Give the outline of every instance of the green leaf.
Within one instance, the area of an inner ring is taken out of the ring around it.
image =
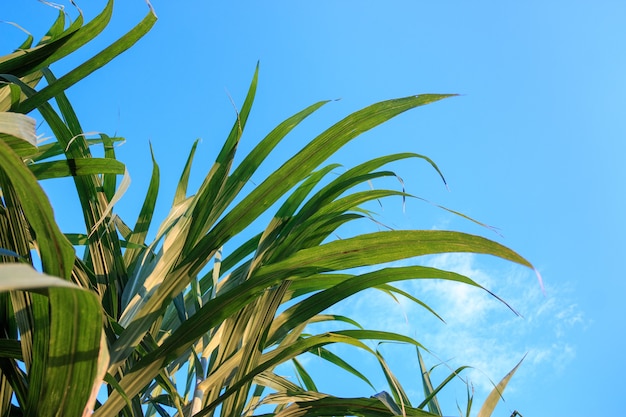
[[[50,58],[68,42],[76,32],[65,34],[67,35],[52,42],[24,50],[18,50],[6,56],[0,57],[0,78],[7,73],[18,77],[22,77],[35,71],[45,65],[45,63],[51,61]]]
[[[21,344],[19,340],[7,339],[0,339],[0,358],[10,358],[14,359],[23,360],[22,349]]]
[[[65,14],[64,10],[58,9],[58,15],[56,20],[41,40],[40,43],[42,45],[48,43],[53,40],[59,37],[63,33],[65,26]]]
[[[403,415],[407,413],[403,412],[404,407],[400,408],[396,403],[393,397],[386,391],[382,391],[371,397],[376,398],[382,403],[395,415]]]
[[[326,360],[336,366],[352,374],[357,377],[363,381],[373,389],[375,389],[374,387],[367,377],[344,360],[327,349],[321,347],[309,352],[320,357]]]
[[[49,357],[44,376],[44,384],[47,388],[38,399],[40,416],[55,416],[60,414],[69,416],[82,414],[87,407],[93,409],[93,405],[88,404],[90,399],[96,399],[92,392],[98,389],[103,367],[99,364],[102,353],[100,349],[106,349],[106,344],[102,345],[102,314],[99,300],[94,294],[84,292],[50,289],[50,324]],[[68,322],[68,318],[72,318],[72,322]],[[37,376],[31,374],[31,379]],[[101,361],[106,364],[108,360]]]
[[[267,158],[270,153],[286,136],[290,132],[305,119],[329,101],[323,101],[314,104],[295,114],[281,123],[268,134],[264,139],[260,141],[235,170],[229,178],[225,186],[223,205],[230,204],[241,189],[247,183],[263,161]]]
[[[386,379],[389,387],[393,395],[393,402],[390,400],[392,399],[390,395],[384,396],[389,400],[388,403],[393,404],[398,408],[402,410],[406,410],[406,407],[411,407],[411,403],[407,395],[396,376],[395,376],[383,357],[377,349],[376,356],[382,369]]]
[[[37,145],[37,139],[35,127],[35,120],[28,116],[17,113],[4,112],[0,112],[0,141],[3,141],[16,153],[21,156],[36,151]]]
[[[193,262],[194,268],[201,268],[203,258],[202,253],[210,253],[217,248],[223,246],[229,237],[241,231],[297,183],[305,178],[320,164],[344,145],[364,132],[410,109],[438,101],[451,95],[421,95],[380,102],[352,114],[325,131],[311,142],[295,156],[280,167],[238,204],[206,235],[199,242],[187,256],[188,262]]]
[[[425,399],[420,404],[418,408],[428,407],[430,411],[436,414],[442,414],[440,405],[436,395],[449,383],[455,378],[458,378],[461,372],[470,367],[466,366],[459,367],[455,370],[441,383],[435,388],[433,388],[430,378],[430,372],[427,370],[419,349],[417,349],[419,363],[422,376],[422,383],[425,395]],[[471,407],[471,401],[468,401],[468,417],[469,417],[469,411]]]
[[[241,387],[261,372],[293,358],[303,353],[331,343],[344,343],[359,347],[370,352],[374,353],[368,346],[361,342],[362,339],[370,339],[394,341],[408,343],[418,346],[422,346],[420,344],[409,337],[393,333],[381,331],[363,330],[344,330],[303,338],[289,345],[280,347],[263,355],[263,361],[246,375],[232,384],[218,399],[214,401],[195,416],[200,417],[208,414],[218,405],[234,393]]]
[[[150,147],[153,167],[150,181],[146,195],[134,228],[130,237],[127,243],[138,246],[145,247],[145,241],[154,213],[159,189],[160,179],[160,171],[153,154],[152,147]],[[124,260],[128,268],[136,262],[138,256],[142,253],[140,250],[129,248],[124,254]]]
[[[430,378],[430,374],[426,367],[420,352],[419,349],[416,349],[421,373],[423,390],[426,398],[417,408],[422,408],[427,405],[430,412],[439,415],[443,415],[434,389]]]
[[[297,401],[297,397],[290,399],[295,403],[275,415],[275,417],[327,416],[346,416],[350,415],[366,417],[379,417],[396,416],[397,414],[389,409],[387,405],[378,398],[374,397],[370,398],[343,398],[326,396],[328,397],[318,399]],[[421,410],[408,407],[405,410],[405,416],[410,417],[429,417],[437,415]]]
[[[197,139],[193,144],[177,186],[172,206],[176,206],[183,202],[186,198],[187,190],[192,163],[198,143]]]
[[[182,253],[187,252],[203,234],[204,235],[228,205],[219,201],[223,196],[234,157],[254,101],[258,79],[258,64],[242,107],[231,130],[220,151],[213,166],[201,185],[194,199],[194,205],[190,217],[191,221],[188,230],[188,235]]]
[[[270,334],[269,341],[275,340],[290,331],[292,327],[298,323],[306,321],[335,304],[365,289],[375,287],[385,283],[404,280],[427,279],[435,278],[461,282],[474,286],[481,287],[470,279],[462,275],[430,267],[416,266],[403,267],[387,268],[360,275],[353,276],[310,296],[288,308],[275,319]],[[318,291],[318,287],[312,287],[311,292]],[[316,275],[321,279],[323,275]],[[294,284],[300,281],[296,280]]]
[[[398,288],[390,285],[383,284],[382,285],[374,287],[385,292],[389,292],[393,296],[392,294],[398,294],[412,301],[418,305],[424,308],[444,323],[445,321],[439,314],[428,305],[420,300],[409,293]],[[396,299],[395,297],[392,298]]]
[[[81,142],[85,140],[85,136],[77,116],[64,91],[61,91],[54,97],[62,117],[66,125],[68,130],[72,136],[72,138],[70,142],[80,140]],[[41,71],[45,77],[48,85],[55,83],[58,80],[49,68],[43,68]],[[106,135],[101,135],[104,144],[105,143]],[[68,151],[69,142],[64,151]],[[30,94],[31,97],[35,94]]]
[[[106,344],[102,344],[102,315],[99,300],[95,295],[65,280],[38,272],[28,265],[20,264],[1,264],[0,269],[0,291],[30,290],[46,294],[49,302],[48,323],[40,319],[35,322],[34,333],[45,332],[49,337],[45,342],[45,352],[34,351],[33,361],[43,360],[43,364],[33,362],[29,374],[30,387],[29,394],[29,411],[38,416],[56,416],[61,415],[78,416],[83,414],[92,398],[95,403],[95,397],[92,393],[103,376],[102,365],[106,360]],[[37,349],[40,345],[35,344],[33,348]]]
[[[29,161],[36,162],[48,159],[53,158],[60,155],[64,155],[66,150],[59,142],[52,143],[39,145],[38,151],[35,153],[27,155]],[[103,138],[96,138],[92,139],[85,139],[85,143],[88,148],[93,146],[98,145],[103,143]],[[122,142],[126,139],[119,137],[112,138],[107,138],[115,142]]]
[[[335,271],[390,262],[419,256],[444,253],[466,252],[493,255],[532,268],[530,263],[512,250],[495,242],[482,237],[458,232],[433,230],[411,230],[407,231],[393,231],[372,233],[332,242],[316,247],[301,250],[288,259],[278,263],[261,268],[256,275],[259,279],[271,276],[280,276],[284,279],[290,276],[305,276],[317,273]]]
[[[313,380],[309,374],[299,361],[295,357],[292,361],[294,365],[297,375],[304,385],[305,389],[308,391],[318,391],[318,390]]]
[[[4,142],[0,141],[0,166],[12,184],[19,198],[27,219],[34,231],[37,237],[43,268],[45,272],[68,279],[74,263],[74,250],[72,246],[61,232],[56,224],[50,203],[33,174],[23,164],[20,159]]]
[[[525,357],[525,355],[516,366],[504,377],[490,393],[479,411],[476,417],[490,417],[495,409],[500,399],[502,398],[502,394],[508,384],[510,380],[521,365]]]
[[[121,175],[125,173],[125,165],[119,161],[107,158],[90,158],[88,159],[68,159],[57,161],[36,163],[28,165],[28,167],[38,180],[76,176],[104,174],[112,174]]]
[[[156,21],[156,16],[151,8],[149,13],[141,22],[125,35],[92,58],[77,67],[53,83],[45,87],[39,92],[25,100],[18,109],[22,113],[27,113],[38,107],[95,71],[105,65],[117,56],[128,49],[133,45],[150,30]],[[109,2],[112,8],[112,0]]]

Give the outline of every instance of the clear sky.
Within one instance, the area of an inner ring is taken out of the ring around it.
[[[292,135],[292,143],[281,148],[284,157],[338,118],[378,100],[422,93],[456,93],[460,96],[412,111],[367,134],[331,160],[348,166],[378,155],[404,151],[426,154],[440,166],[449,184],[449,192],[426,165],[413,162],[394,165],[409,192],[461,212],[498,228],[503,237],[421,202],[409,201],[403,213],[400,203],[386,202],[380,211],[381,221],[398,228],[449,228],[484,234],[518,251],[541,270],[547,293],[543,295],[532,272],[472,255],[429,258],[428,263],[466,272],[510,302],[525,318],[519,318],[491,299],[468,289],[434,283],[404,287],[435,306],[447,322],[444,326],[403,301],[400,306],[373,292],[338,307],[338,311],[358,316],[364,324],[406,331],[438,354],[425,359],[434,365],[445,359],[451,367],[467,364],[478,368],[470,373],[478,403],[485,394],[489,379],[498,380],[528,351],[524,364],[512,381],[495,415],[507,417],[516,409],[524,416],[554,416],[619,415],[623,409],[626,340],[626,288],[622,257],[626,249],[625,192],[626,118],[626,3],[622,1],[372,1],[179,1],[153,0],[159,20],[154,30],[133,49],[68,92],[87,131],[116,132],[128,140],[117,153],[128,166],[134,183],[120,206],[135,214],[149,178],[149,140],[163,171],[161,207],[166,210],[192,141],[203,138],[196,161],[211,160],[235,117],[230,97],[240,106],[258,59],[261,63],[259,90],[242,149],[242,153],[283,119],[318,100],[335,99]],[[14,21],[40,37],[56,14],[39,1],[3,1],[0,20]],[[143,0],[117,1],[112,26],[103,40],[96,41],[80,55],[88,58],[109,40],[131,28],[148,10]],[[416,390],[419,382],[413,350],[384,346],[402,382]],[[320,375],[320,388],[363,395],[374,393],[348,378],[338,387],[328,375]],[[0,25],[0,53],[10,52],[23,37],[10,25]],[[466,400],[463,385],[452,390],[444,412],[455,415],[454,399]],[[105,4],[103,0],[78,1],[89,19]],[[196,184],[209,165],[196,162]],[[59,222],[69,226],[72,215],[62,210]],[[70,62],[56,66],[58,76],[72,66]],[[375,305],[378,317],[367,317]]]

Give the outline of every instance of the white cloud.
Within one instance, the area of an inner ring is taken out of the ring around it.
[[[463,375],[470,380],[475,391],[475,412],[479,409],[482,401],[493,387],[491,380],[496,383],[505,375],[527,354],[524,363],[510,383],[507,392],[512,392],[546,372],[560,372],[576,358],[576,348],[568,340],[568,336],[587,327],[589,322],[576,303],[568,299],[567,289],[561,284],[558,289],[547,284],[545,296],[533,272],[514,265],[503,265],[472,254],[445,254],[428,259],[429,266],[456,272],[467,276],[504,299],[524,317],[518,317],[503,304],[481,289],[458,283],[438,280],[418,280],[399,283],[398,286],[425,302],[446,320],[445,326],[424,309],[403,298],[396,302],[380,291],[368,290],[330,310],[352,317],[366,327],[402,333],[415,337],[437,356],[423,355],[432,366],[444,360],[448,368],[453,369],[461,365],[469,365],[474,368]],[[410,353],[396,362],[407,364],[417,362],[415,355]],[[464,401],[464,393],[455,392],[458,401]],[[419,383],[414,375],[410,375],[410,383]],[[402,368],[397,372],[404,384],[407,377],[402,378]],[[440,373],[444,379],[450,371]]]

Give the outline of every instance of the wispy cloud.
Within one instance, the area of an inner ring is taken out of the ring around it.
[[[464,364],[474,367],[465,374],[475,390],[475,400],[479,404],[493,387],[491,380],[496,382],[512,369],[523,356],[527,354],[524,364],[506,389],[511,393],[545,372],[560,372],[576,358],[576,348],[570,341],[570,335],[585,329],[590,323],[575,302],[568,299],[568,289],[562,285],[557,288],[549,284],[548,276],[545,296],[532,271],[513,265],[502,265],[471,254],[447,254],[429,258],[428,266],[454,271],[467,276],[504,299],[524,317],[519,317],[496,299],[481,289],[458,283],[438,280],[422,280],[401,283],[397,285],[425,302],[442,316],[446,324],[440,322],[424,309],[403,298],[395,301],[380,291],[367,291],[332,310],[352,317],[367,327],[398,332],[414,336],[435,354],[424,358],[433,365],[442,360],[450,370]],[[416,362],[415,355],[401,359],[405,363]]]

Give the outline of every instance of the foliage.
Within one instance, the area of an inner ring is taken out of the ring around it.
[[[68,23],[63,12],[38,45],[30,36],[16,51],[0,58],[0,233],[0,325],[0,415],[51,416],[98,416],[160,416],[251,415],[271,404],[272,416],[324,415],[442,415],[436,395],[455,373],[434,389],[420,355],[426,399],[414,407],[382,357],[367,344],[368,340],[403,342],[422,349],[420,343],[404,335],[360,328],[350,318],[326,314],[327,308],[369,287],[402,294],[392,283],[404,280],[444,279],[481,287],[469,277],[424,266],[385,267],[361,274],[357,268],[425,255],[455,252],[490,254],[532,268],[528,261],[506,247],[482,237],[452,231],[392,230],[333,240],[336,228],[369,216],[362,204],[392,196],[410,197],[405,192],[383,189],[359,190],[358,185],[395,174],[381,167],[404,158],[418,158],[438,169],[428,157],[410,153],[382,156],[329,178],[336,165],[323,165],[328,157],[362,133],[406,111],[448,97],[429,94],[382,101],[349,115],[316,137],[248,193],[242,191],[260,165],[287,134],[326,102],[314,103],[278,125],[235,167],[234,157],[251,110],[257,84],[258,68],[231,130],[207,176],[193,195],[187,189],[196,142],[181,175],[172,206],[152,241],[147,241],[159,188],[159,167],[154,158],[150,183],[138,219],[130,225],[112,210],[129,184],[127,167],[115,158],[114,143],[122,139],[104,135],[88,140],[64,91],[130,47],[157,21],[152,9],[133,30],[58,80],[49,67],[99,35],[109,22],[114,7],[111,0],[99,16],[85,24],[82,15]],[[370,384],[366,376],[326,348],[336,342],[358,347],[378,358],[391,390],[366,398],[341,398],[318,392],[312,379],[296,358],[309,351]],[[72,177],[83,215],[82,231],[60,231],[52,207],[39,181]],[[34,120],[25,114],[37,110],[54,135],[54,143],[38,145]],[[307,324],[321,321],[344,323],[348,329],[317,334],[306,334]],[[276,366],[293,360],[301,382],[300,386],[276,373]],[[266,226],[258,229],[259,218],[270,209],[276,212]],[[102,145],[105,157],[93,157],[91,148]],[[489,415],[495,404],[489,404],[482,415]],[[223,255],[224,245],[236,248]],[[187,380],[177,386],[175,378]]]

